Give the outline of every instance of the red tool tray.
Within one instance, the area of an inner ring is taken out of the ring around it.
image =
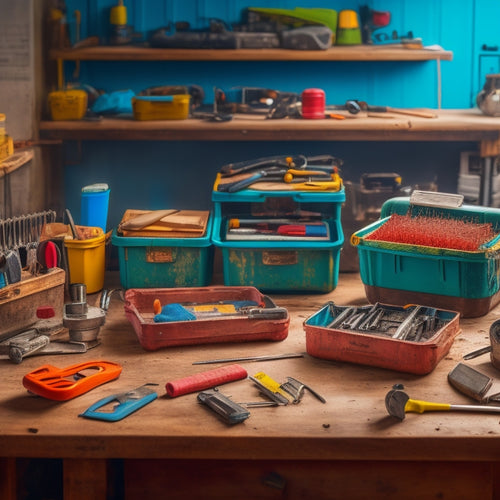
[[[444,324],[433,333],[431,337],[419,342],[396,339],[390,337],[352,330],[326,327],[337,316],[333,316],[331,304],[326,304],[315,313],[306,319],[303,325],[306,337],[306,352],[315,357],[329,360],[342,361],[384,368],[392,370],[420,375],[430,373],[448,352],[455,338],[461,331],[459,324],[460,312],[436,309],[436,314]],[[405,308],[387,305],[394,311]]]
[[[137,289],[128,289],[125,294],[125,315],[132,325],[142,346],[147,350],[155,350],[166,347],[218,343],[260,341],[264,340],[281,341],[287,337],[290,318],[286,311],[286,317],[277,319],[249,318],[243,315],[224,315],[187,321],[155,322],[154,302],[156,298],[163,304],[177,303],[181,304],[192,303],[206,304],[227,301],[251,301],[265,304],[265,308],[271,310],[278,308],[271,299],[252,287],[216,286],[212,287]]]

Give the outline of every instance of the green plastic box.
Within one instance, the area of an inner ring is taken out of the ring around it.
[[[385,242],[365,240],[366,236],[385,223],[393,212],[404,216],[410,208],[413,215],[438,215],[481,223],[492,223],[495,232],[500,231],[500,209],[468,205],[450,208],[410,205],[410,198],[398,197],[386,201],[382,207],[381,219],[354,233],[351,238],[351,243],[356,246],[359,256],[360,274],[368,300],[373,303],[378,302],[399,305],[416,303],[460,312],[463,317],[476,317],[484,315],[500,301],[500,258],[498,246],[499,240],[498,236],[476,251],[472,252],[405,244],[389,244]]]
[[[118,248],[120,279],[122,287],[126,289],[135,288],[163,288],[208,286],[211,282],[213,271],[213,246],[211,242],[212,219],[210,216],[205,235],[198,238],[182,238],[126,237],[120,236],[113,230],[111,242]]]
[[[344,188],[337,192],[320,192],[260,191],[248,189],[235,193],[213,191],[214,211],[214,226],[212,240],[215,246],[221,249],[223,265],[224,284],[228,286],[253,286],[266,292],[285,293],[305,292],[318,293],[327,293],[336,288],[338,280],[340,252],[344,239],[340,218],[341,206],[345,199]],[[323,221],[328,225],[329,235],[326,241],[309,241],[305,238],[279,241],[269,241],[257,239],[232,241],[225,239],[228,218],[251,217],[256,213],[269,216],[273,215],[267,208],[280,205],[280,201],[289,202],[301,210],[324,213]]]

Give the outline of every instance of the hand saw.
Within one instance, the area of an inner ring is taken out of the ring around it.
[[[27,374],[23,378],[23,385],[28,391],[51,400],[64,401],[74,398],[104,383],[118,378],[122,370],[121,366],[115,363],[106,361],[91,361],[63,368],[58,368],[51,365],[44,365],[37,369]],[[83,372],[86,370],[96,370],[88,376]]]

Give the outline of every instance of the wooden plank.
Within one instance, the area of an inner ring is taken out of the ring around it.
[[[312,120],[290,119],[277,120],[253,119],[237,114],[231,122],[215,123],[194,119],[181,120],[141,121],[130,119],[104,119],[97,123],[85,121],[65,122],[43,121],[40,125],[41,134],[46,138],[68,140],[162,140],[201,141],[205,140],[220,141],[268,141],[285,140],[328,141],[479,141],[498,141],[500,122],[500,118],[486,117],[477,110],[438,110],[438,118],[423,118],[411,116],[393,115],[389,118],[378,116],[352,115],[343,120]]]
[[[484,463],[442,462],[437,461],[421,463],[415,461],[403,462],[327,462],[320,460],[305,462],[277,461],[258,461],[244,460],[240,462],[216,461],[175,461],[130,460],[125,462],[125,495],[128,500],[141,500],[145,498],[163,498],[168,487],[168,498],[172,500],[190,498],[200,498],[218,500],[222,498],[297,499],[309,498],[326,499],[369,499],[398,500],[405,498],[424,500],[431,498],[466,498],[470,500],[481,500],[492,497],[492,471],[489,465]]]
[[[219,49],[215,50],[181,49],[161,49],[157,48],[102,46],[89,47],[78,49],[55,49],[50,51],[49,55],[52,60],[99,60],[114,61],[118,60],[135,61],[155,61],[164,60],[187,61],[409,61],[452,60],[453,52],[444,50],[418,49],[408,49],[399,44],[394,46],[373,46],[365,45],[341,47],[336,46],[326,50],[307,50],[269,49]]]
[[[287,307],[290,314],[289,338],[281,342],[268,342],[194,346],[145,351],[124,314],[123,305],[117,294],[113,296],[105,323],[100,332],[101,345],[76,357],[57,356],[31,357],[16,365],[3,360],[1,371],[4,383],[0,399],[0,449],[3,457],[124,458],[312,460],[398,460],[433,461],[437,456],[444,461],[483,461],[498,462],[498,419],[496,415],[443,412],[408,414],[403,422],[396,421],[388,415],[384,402],[385,395],[394,383],[404,383],[411,397],[460,404],[472,403],[468,398],[457,393],[447,382],[447,375],[465,354],[488,343],[487,331],[498,313],[495,309],[483,317],[460,320],[461,331],[449,353],[430,374],[420,377],[367,366],[328,361],[310,357],[242,364],[251,375],[262,370],[276,380],[292,376],[310,385],[327,399],[324,405],[308,394],[300,404],[286,407],[252,409],[250,419],[230,428],[196,402],[196,393],[174,398],[165,397],[165,385],[167,381],[203,371],[207,367],[192,365],[197,360],[306,351],[303,321],[330,299],[339,304],[366,304],[366,296],[358,273],[345,273],[340,275],[338,287],[329,294],[272,295],[277,305]],[[60,367],[97,359],[116,361],[124,367],[120,378],[63,404],[30,396],[22,386],[22,379],[25,374],[47,363]],[[157,383],[160,398],[123,420],[110,425],[77,417],[80,413],[101,398],[137,387],[146,383]],[[259,398],[257,391],[247,379],[222,387],[236,401],[251,401]],[[472,363],[496,378],[495,369],[482,357]],[[106,278],[106,288],[115,288],[119,278],[116,273]],[[89,304],[98,302],[98,296],[88,295]]]
[[[26,164],[33,159],[33,151],[29,150],[15,153],[4,160],[0,162],[0,178],[13,172]]]
[[[6,500],[15,500],[17,497],[16,484],[17,472],[16,463],[16,459],[12,458],[0,458],[0,498]]]
[[[65,459],[63,462],[63,482],[64,500],[86,500],[90,498],[94,500],[106,500],[107,496],[107,464],[106,460],[98,459],[89,460],[81,459]]]

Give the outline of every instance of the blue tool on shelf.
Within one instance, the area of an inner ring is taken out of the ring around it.
[[[89,408],[79,415],[86,418],[115,422],[124,418],[158,398],[157,392],[150,388],[149,386],[158,384],[146,384],[133,390],[122,393],[109,396],[102,399],[93,404]],[[99,409],[111,404],[114,400],[117,402],[112,411],[98,411]]]

